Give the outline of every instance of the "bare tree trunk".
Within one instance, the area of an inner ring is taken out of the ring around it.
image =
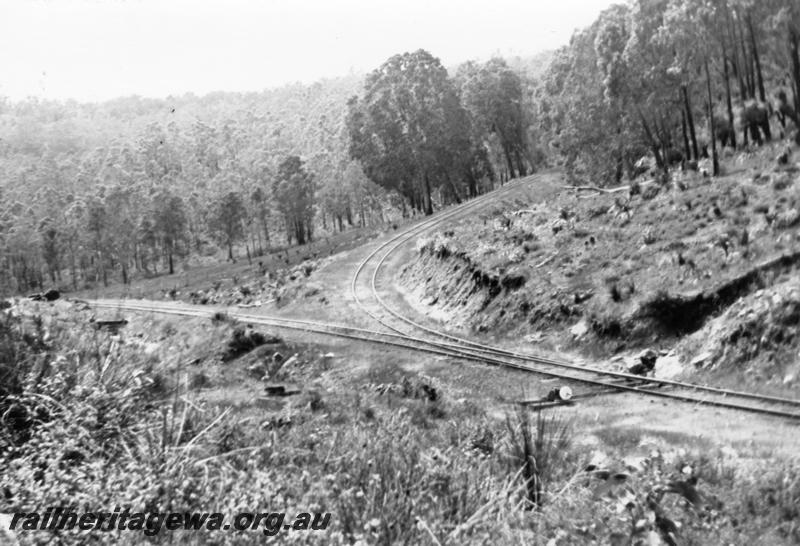
[[[425,200],[424,207],[425,205],[425,214],[429,215],[433,214],[432,201],[431,194],[431,190],[429,178],[426,172],[424,176],[425,192],[424,196]]]
[[[693,156],[693,159],[699,160],[699,153],[697,141],[693,116],[688,92],[687,85],[683,84],[681,88],[683,96],[684,106],[687,118],[687,123],[691,140]]]
[[[461,196],[460,196],[456,186],[452,180],[448,172],[445,169],[444,174],[445,178],[452,191],[454,198],[457,204],[461,204],[462,200]]]
[[[724,37],[723,37],[722,41],[724,76],[726,95],[726,103],[729,126],[731,130],[728,136],[731,140],[731,145],[735,150],[736,146],[736,140],[734,127],[734,119],[732,105],[732,101],[729,77],[729,72],[726,41]],[[717,138],[714,134],[711,138]]]
[[[753,62],[752,55],[748,55],[746,44],[746,39],[741,19],[737,12],[735,22],[737,27],[745,72],[745,80],[747,87],[747,98],[755,98],[755,78],[753,72]]]
[[[736,46],[737,42],[735,28],[732,18],[730,9],[726,2],[726,8],[725,12],[726,20],[727,33],[731,43],[732,49],[732,55],[731,59],[734,70],[734,75],[738,81],[739,93],[739,98],[742,103],[746,100],[746,90],[742,72],[742,65],[739,61],[739,54]]]
[[[514,176],[514,170],[512,161],[511,156],[509,152],[505,146],[503,146],[503,152],[506,160],[507,166],[509,173],[509,175],[512,179]]]
[[[77,281],[77,276],[75,255],[74,248],[71,242],[69,246],[70,254],[70,266],[73,290],[77,291],[78,284]]]
[[[716,146],[716,140],[713,136],[715,133],[715,122],[713,114],[713,103],[711,86],[711,82],[708,64],[708,56],[706,55],[704,64],[706,79],[708,99],[708,107],[709,129],[711,136],[712,134],[711,143],[712,155],[713,173],[714,177],[719,175],[719,165]]]
[[[643,113],[639,107],[637,106],[638,113],[642,124],[643,129],[647,137],[654,155],[656,162],[657,166],[663,168],[664,162],[661,156],[658,145],[654,138],[651,130]]]
[[[794,99],[794,106],[796,117],[800,118],[800,36],[794,28],[790,28],[789,33],[790,56],[791,56],[792,67]]]
[[[256,240],[258,244],[257,249],[258,247],[258,254],[259,256],[263,256],[264,252],[263,241],[260,230],[259,229],[255,229],[255,234]]]
[[[681,107],[681,117],[682,133],[684,152],[684,156],[688,159],[692,158],[691,157],[688,133],[685,110]]]
[[[268,249],[270,245],[270,237],[266,218],[262,218],[261,222],[262,224],[262,229],[264,234],[265,244],[265,245]]]
[[[517,169],[520,177],[526,176],[527,170],[521,155],[519,148],[515,147],[515,151],[514,151],[517,164]]]
[[[752,22],[752,15],[748,13],[747,22],[750,38],[752,53],[755,65],[759,95],[760,101],[766,103],[766,96],[762,72],[761,64],[758,52],[754,29]]]

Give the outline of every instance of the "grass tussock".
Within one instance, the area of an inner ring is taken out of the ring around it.
[[[541,411],[536,413],[535,423],[531,423],[529,410],[520,407],[514,417],[507,416],[506,421],[508,436],[508,455],[512,464],[521,470],[521,477],[526,489],[526,497],[530,507],[540,507],[545,500],[544,496],[547,486],[557,475],[558,471],[563,469],[571,454],[572,432],[570,424],[553,415],[546,416]]]

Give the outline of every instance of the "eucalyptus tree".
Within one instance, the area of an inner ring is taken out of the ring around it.
[[[167,263],[169,274],[174,274],[174,256],[186,253],[186,239],[187,223],[184,203],[180,196],[172,194],[165,190],[158,194],[153,203],[153,221],[152,228]]]
[[[529,113],[524,109],[523,80],[502,58],[493,58],[484,64],[469,62],[459,67],[455,77],[463,105],[469,113],[476,136],[485,142],[489,134],[496,134],[511,177],[526,175],[529,169],[527,162],[528,150],[527,136],[529,123]]]
[[[446,186],[457,195],[461,173],[452,169],[468,155],[470,145],[466,128],[467,117],[454,86],[441,62],[427,51],[419,50],[414,52],[395,55],[366,77],[363,97],[350,99],[347,122],[351,157],[361,162],[367,176],[386,189],[395,190],[406,198],[413,208],[429,214],[433,212],[432,194],[434,189]]]
[[[228,191],[218,198],[218,201],[214,204],[210,219],[211,227],[219,242],[224,245],[227,250],[228,260],[235,261],[233,249],[234,245],[244,237],[244,233],[243,224],[246,217],[246,210],[241,197],[236,191]]]
[[[305,165],[300,157],[292,155],[285,158],[279,165],[277,174],[274,180],[273,191],[276,205],[284,219],[287,238],[290,242],[293,238],[300,246],[311,240],[313,233],[314,201],[315,195],[314,177],[306,170]]]

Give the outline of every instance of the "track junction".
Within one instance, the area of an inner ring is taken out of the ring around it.
[[[646,396],[762,414],[793,420],[800,420],[800,400],[790,399],[673,380],[654,378],[598,368],[536,354],[511,351],[454,335],[422,324],[404,315],[381,296],[377,284],[387,262],[403,245],[445,223],[459,218],[502,199],[521,186],[534,183],[539,175],[534,175],[508,183],[499,189],[433,215],[399,232],[378,245],[359,263],[350,280],[350,297],[358,309],[374,321],[376,329],[359,328],[339,324],[234,311],[227,312],[234,319],[264,326],[326,335],[470,361],[527,372],[559,380],[563,385],[586,385],[590,389],[574,398],[582,398],[616,392],[629,392]],[[120,299],[102,299],[87,302],[93,307],[110,309],[169,314],[191,317],[209,318],[220,309],[178,303]]]

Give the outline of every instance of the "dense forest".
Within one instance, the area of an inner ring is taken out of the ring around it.
[[[217,93],[202,97],[187,95],[160,100],[129,97],[99,104],[41,102],[34,99],[17,103],[0,103],[0,242],[3,252],[1,283],[25,289],[47,282],[73,287],[107,279],[112,273],[127,281],[131,274],[154,274],[175,269],[175,258],[196,253],[210,255],[222,248],[231,258],[235,247],[244,246],[244,251],[255,254],[275,245],[304,241],[312,236],[314,211],[325,229],[342,228],[343,216],[350,224],[370,222],[380,212],[386,193],[363,177],[360,167],[346,157],[342,123],[346,101],[361,85],[358,76],[320,82],[311,86],[293,85],[259,94]]]
[[[429,214],[439,207],[466,199],[547,163],[561,163],[569,175],[601,185],[637,176],[644,156],[666,173],[672,167],[694,168],[706,157],[717,175],[722,147],[741,147],[795,133],[800,102],[800,5],[791,0],[637,0],[607,8],[589,28],[576,32],[567,47],[532,58],[468,62],[448,70],[428,51],[397,54],[370,73],[254,93],[216,93],[201,97],[189,94],[165,99],[122,98],[100,104],[0,100],[0,288],[13,292],[52,286],[68,289],[176,271],[176,261],[192,256],[249,257],[354,227],[383,223],[390,214]]]
[[[390,161],[376,153],[360,154],[354,139],[352,97],[371,94],[359,75],[321,81],[309,86],[297,84],[259,93],[217,93],[202,97],[187,95],[160,100],[129,97],[99,104],[45,102],[34,99],[22,102],[0,101],[0,285],[17,292],[52,285],[68,289],[156,274],[176,271],[176,260],[192,255],[253,256],[291,244],[304,244],[318,235],[384,221],[387,212],[406,215],[458,200],[531,168],[533,161],[518,155],[525,145],[518,143],[513,165],[499,164],[503,147],[487,117],[512,109],[519,129],[528,125],[521,105],[523,89],[522,79],[501,60],[472,65],[461,80],[451,79],[437,59],[422,51],[406,56],[414,66],[433,66],[440,80],[432,82],[427,96],[412,97],[409,110],[394,112],[428,124],[401,129],[413,134],[404,150],[430,168],[425,203],[406,184],[416,184],[415,166],[406,173],[410,178],[398,183]],[[476,105],[471,111],[461,107],[458,83],[466,90],[482,86],[481,79],[506,79],[505,104]],[[389,74],[382,91],[416,86],[423,75],[401,69]],[[440,130],[439,117],[444,110],[456,112],[460,123]],[[374,118],[372,130],[394,132],[397,120]],[[435,146],[420,146],[420,140],[437,133]],[[371,80],[392,63],[392,59],[367,79]],[[482,116],[480,129],[471,116]]]

